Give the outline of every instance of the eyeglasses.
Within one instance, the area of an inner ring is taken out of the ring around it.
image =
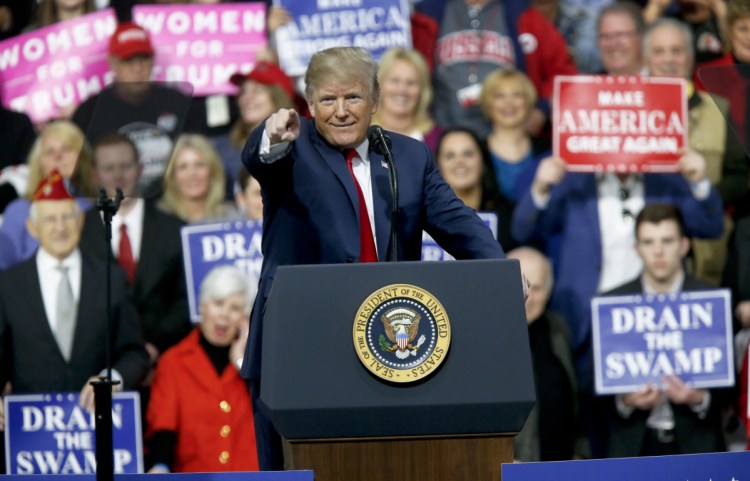
[[[623,220],[632,220],[634,216],[632,212],[624,203],[629,199],[630,195],[629,189],[621,187],[619,191],[619,197],[622,203],[622,216]]]
[[[623,31],[604,34],[599,33],[597,38],[599,42],[603,42],[616,41],[618,42],[628,40],[632,37],[637,34],[637,30],[630,30],[628,31]]]

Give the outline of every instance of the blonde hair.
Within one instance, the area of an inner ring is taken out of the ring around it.
[[[39,6],[38,14],[39,26],[48,26],[60,21],[60,19],[56,0],[42,0]],[[85,0],[84,5],[84,13],[90,13],[96,11],[94,0]]]
[[[354,81],[361,81],[366,87],[371,101],[377,103],[379,96],[378,67],[367,50],[357,47],[332,47],[313,54],[305,75],[305,92],[308,102],[312,102],[315,91],[324,83],[346,83]]]
[[[252,125],[245,123],[240,115],[231,128],[229,136],[231,145],[236,148],[241,149],[245,145],[250,134],[259,124]],[[294,105],[292,99],[290,99],[288,93],[282,88],[275,84],[261,84],[269,90],[269,94],[273,105],[274,112],[280,109],[291,109]]]
[[[183,134],[177,140],[165,173],[164,182],[164,192],[160,204],[161,208],[180,217],[184,220],[188,220],[188,211],[177,186],[174,180],[175,168],[177,160],[183,151],[187,149],[195,149],[209,166],[210,182],[205,201],[207,216],[211,217],[223,215],[226,177],[223,166],[218,153],[206,137],[198,134]]]
[[[433,126],[433,122],[429,114],[429,108],[432,101],[433,94],[429,70],[426,62],[423,56],[415,50],[410,50],[398,47],[387,50],[380,59],[378,71],[378,80],[381,85],[384,78],[397,61],[404,61],[411,65],[417,72],[420,90],[419,100],[415,108],[414,119],[416,130],[423,132],[429,131]],[[377,111],[373,116],[372,123],[377,124],[381,122]]]
[[[43,170],[42,163],[44,141],[50,137],[57,137],[74,149],[79,152],[74,171],[69,181],[74,195],[81,196],[95,196],[96,190],[93,179],[93,159],[91,149],[82,132],[76,125],[69,121],[59,120],[47,124],[41,134],[34,143],[29,153],[27,160],[29,171],[27,186],[24,197],[31,198],[40,182],[46,174]]]
[[[731,2],[728,2],[725,23],[725,31],[728,34],[734,23],[739,20],[750,18],[750,1],[746,0],[735,0]],[[732,52],[732,47],[731,42],[727,41],[726,44],[726,52]]]
[[[537,99],[537,92],[533,84],[527,76],[522,72],[512,68],[499,68],[489,73],[485,78],[483,82],[480,98],[480,107],[482,112],[486,118],[490,119],[492,95],[494,90],[503,83],[510,82],[514,82],[520,85],[527,103],[528,110],[527,114],[533,110]]]

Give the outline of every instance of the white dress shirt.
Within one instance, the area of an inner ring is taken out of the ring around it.
[[[81,256],[80,252],[77,248],[65,259],[62,262],[48,253],[41,246],[36,253],[36,263],[38,271],[43,303],[47,319],[53,332],[55,332],[57,324],[57,295],[62,273],[58,268],[61,264],[68,268],[67,274],[71,285],[75,302],[77,306],[80,299],[81,283]]]
[[[121,237],[120,226],[124,224],[127,226],[127,231],[131,246],[134,261],[138,261],[140,257],[141,243],[142,238],[145,203],[143,199],[136,199],[134,206],[127,215],[123,217],[119,212],[112,217],[112,236],[111,243],[113,254],[116,259],[119,255],[120,239]]]

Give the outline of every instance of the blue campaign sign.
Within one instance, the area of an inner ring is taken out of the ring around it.
[[[234,221],[229,222],[184,226],[181,231],[184,263],[191,319],[196,323],[200,318],[198,302],[200,285],[205,276],[216,266],[233,265],[248,274],[252,288],[257,288],[262,261],[261,241],[262,237],[262,223],[258,221]]]
[[[583,460],[560,462],[547,462],[508,464],[502,466],[502,481],[680,481],[746,481],[750,472],[750,451],[736,452],[670,456],[623,458],[619,459]]]
[[[349,46],[361,47],[367,49],[377,61],[388,48],[399,47],[412,48],[409,0],[274,0],[274,5],[281,6],[289,12],[292,19],[289,24],[276,29],[276,42],[280,66],[290,76],[303,75],[313,54],[330,47]]]
[[[598,297],[592,299],[593,340],[596,393],[611,394],[631,392],[639,389],[649,381],[659,385],[664,375],[676,375],[691,386],[699,388],[725,387],[734,385],[732,326],[729,290],[687,291],[675,294]]]
[[[78,405],[80,393],[51,393],[32,395],[11,395],[5,397],[5,458],[8,473],[25,475],[38,474],[94,474],[96,469],[95,452],[95,418],[93,413],[88,413]],[[143,473],[143,456],[140,405],[138,392],[122,392],[113,394],[113,457],[115,473]]]
[[[430,235],[423,231],[422,238],[422,254],[421,259],[424,261],[436,261],[455,260],[455,258],[440,247],[434,239]],[[496,213],[492,212],[477,212],[477,214],[490,229],[494,237],[497,239],[498,226],[498,218]]]
[[[247,472],[197,473],[144,474],[118,474],[114,477],[116,481],[237,481],[314,481],[314,471],[307,470],[305,471],[281,471]],[[62,475],[55,477],[55,481],[96,481],[96,475]],[[9,481],[49,481],[50,478],[37,475],[23,475],[22,478],[16,474],[2,477]]]

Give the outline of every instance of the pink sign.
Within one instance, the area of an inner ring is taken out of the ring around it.
[[[231,95],[238,90],[228,82],[231,75],[240,71],[246,74],[254,66],[257,52],[266,46],[266,8],[264,3],[230,3],[211,5],[177,5],[173,6],[139,5],[133,8],[134,21],[148,30],[156,50],[156,55],[153,79],[168,82],[188,82],[194,86],[194,95],[199,96],[224,93]]]
[[[99,12],[88,14],[76,19],[47,27],[0,42],[0,93],[4,105],[13,110],[24,112],[37,124],[70,113],[79,103],[98,92],[112,80],[107,63],[107,45],[117,23],[113,10],[107,9]]]
[[[677,162],[687,144],[687,100],[685,80],[672,78],[593,76],[555,77],[553,115],[553,152],[566,162],[568,170],[591,172],[611,171],[622,172],[669,172],[678,170]]]

